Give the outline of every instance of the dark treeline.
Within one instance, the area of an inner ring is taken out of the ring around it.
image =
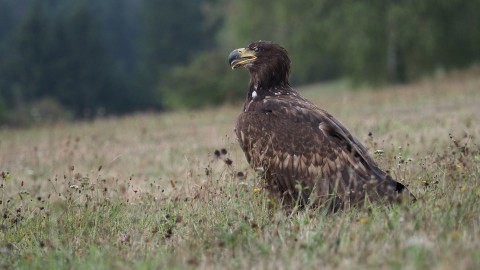
[[[465,67],[480,60],[480,16],[476,15],[480,7],[480,0],[423,0],[382,0],[360,1],[305,0],[301,1],[273,0],[256,1],[250,0],[105,0],[99,1],[77,0],[0,0],[0,124],[22,125],[42,121],[53,121],[59,119],[88,118],[106,114],[119,114],[142,110],[157,110],[198,107],[218,104],[243,98],[247,74],[230,72],[226,59],[230,50],[258,39],[273,40],[283,45],[291,54],[293,69],[292,80],[298,84],[347,77],[358,83],[404,83],[436,71]]]

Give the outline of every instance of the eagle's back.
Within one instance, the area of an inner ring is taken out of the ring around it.
[[[310,199],[311,203],[320,204],[331,203],[335,208],[352,206],[362,204],[367,197],[370,201],[380,199],[390,201],[399,200],[403,185],[395,181],[387,174],[381,171],[362,145],[334,118],[329,114],[308,101],[292,90],[289,94],[260,97],[246,102],[244,113],[239,116],[236,126],[237,137],[250,165],[255,168],[263,167],[268,188],[289,201],[298,201],[303,205]]]

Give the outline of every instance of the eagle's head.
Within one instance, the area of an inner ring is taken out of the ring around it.
[[[247,47],[234,50],[230,53],[228,60],[232,69],[243,66],[248,70],[251,76],[251,84],[255,84],[267,88],[281,84],[288,84],[288,79],[290,67],[290,60],[287,51],[279,45],[268,41],[259,41],[249,44]]]

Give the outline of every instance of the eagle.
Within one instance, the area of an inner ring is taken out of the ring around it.
[[[272,193],[278,195],[286,206],[305,205],[325,206],[335,210],[352,207],[362,207],[368,202],[380,201],[385,203],[402,201],[406,198],[414,198],[404,185],[396,181],[388,174],[381,170],[368,153],[366,149],[337,119],[302,96],[291,87],[289,82],[290,60],[287,51],[278,44],[268,41],[256,41],[246,47],[233,50],[228,58],[231,68],[245,67],[249,71],[250,78],[246,100],[242,111],[237,120],[235,130],[236,136],[250,166],[263,172],[266,188]]]

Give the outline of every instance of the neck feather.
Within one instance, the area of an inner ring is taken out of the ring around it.
[[[278,71],[268,70],[263,71],[261,70],[252,70],[250,73],[250,78],[249,87],[250,91],[254,90],[258,92],[262,92],[271,90],[275,88],[289,86],[288,77],[288,73],[282,70]]]

